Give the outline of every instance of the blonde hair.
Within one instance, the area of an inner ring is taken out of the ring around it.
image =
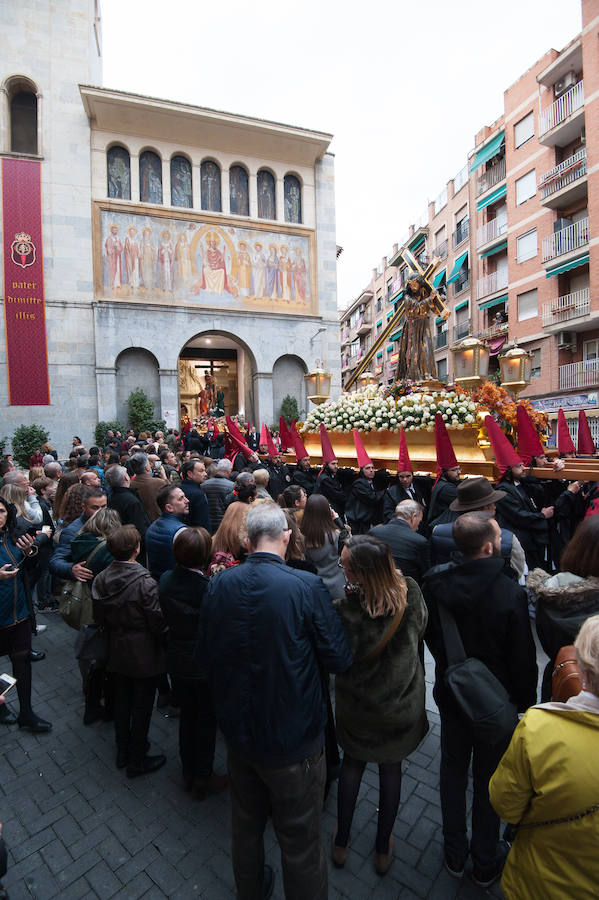
[[[588,618],[583,624],[574,642],[578,662],[587,687],[595,695],[599,696],[599,615],[595,615]]]
[[[29,495],[27,489],[15,484],[5,484],[0,491],[0,496],[5,500],[15,505],[17,516],[27,519],[27,521],[31,521],[28,516],[25,507],[25,503]]]
[[[90,517],[86,521],[82,529],[83,533],[91,533],[102,538],[107,538],[115,529],[120,527],[122,523],[119,514],[116,510],[106,507],[98,510]]]

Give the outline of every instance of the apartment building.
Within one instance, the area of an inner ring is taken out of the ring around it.
[[[550,50],[504,92],[504,115],[478,132],[464,168],[445,187],[387,261],[397,272],[387,303],[388,312],[401,297],[405,281],[401,252],[406,246],[424,262],[436,255],[441,261],[434,284],[445,286],[451,315],[446,323],[437,317],[433,329],[439,378],[453,380],[452,347],[467,335],[476,335],[490,347],[490,377],[499,377],[498,357],[507,341],[515,340],[532,353],[532,379],[523,394],[554,421],[561,406],[576,437],[578,408],[586,409],[595,440],[599,442],[599,19],[596,1],[582,0],[582,32],[561,51]],[[370,315],[370,333],[363,327],[361,339],[365,351],[381,317],[371,314],[374,278],[360,300],[365,322]],[[392,379],[393,340],[372,369],[384,382]]]

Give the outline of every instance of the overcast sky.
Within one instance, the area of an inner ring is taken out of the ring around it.
[[[345,308],[369,281],[371,271],[404,235],[408,227],[461,168],[478,130],[496,119],[503,111],[503,91],[551,47],[561,49],[581,29],[580,0],[504,0],[494,3],[475,0],[421,0],[417,3],[400,0],[306,0],[302,2],[178,0],[172,4],[157,0],[102,0],[104,71],[105,86],[278,121],[332,133],[336,165],[337,243],[345,248],[338,264],[338,305]]]

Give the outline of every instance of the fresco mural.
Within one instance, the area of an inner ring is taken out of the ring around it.
[[[104,298],[163,299],[167,301],[190,301],[202,306],[268,310],[303,314],[312,311],[310,239],[306,236],[241,227],[114,211],[100,210],[101,292]]]

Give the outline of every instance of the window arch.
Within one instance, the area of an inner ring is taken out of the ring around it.
[[[212,160],[204,160],[201,165],[201,205],[203,210],[218,212],[222,212],[221,191],[221,173],[220,166]]]
[[[249,216],[249,198],[248,175],[247,171],[241,165],[233,165],[229,171],[230,193],[230,213],[238,215]]]
[[[162,183],[162,162],[159,156],[153,151],[147,150],[140,154],[139,161],[140,201],[149,203],[162,204],[163,200]]]
[[[192,191],[192,169],[191,164],[187,158],[181,155],[176,155],[171,158],[170,166],[171,184],[171,206],[191,208],[193,204]]]
[[[257,179],[258,209],[258,217],[272,220],[276,219],[275,179],[270,171],[263,169],[258,172]]]
[[[36,87],[31,81],[23,76],[16,76],[6,85],[9,102],[10,122],[10,151],[14,153],[20,153],[38,155],[38,93]]]
[[[285,222],[300,224],[302,221],[302,208],[301,185],[299,180],[296,176],[288,174],[284,179],[284,198]]]
[[[130,154],[126,148],[120,145],[116,145],[108,149],[107,156],[107,192],[109,198],[131,200],[130,158]]]

